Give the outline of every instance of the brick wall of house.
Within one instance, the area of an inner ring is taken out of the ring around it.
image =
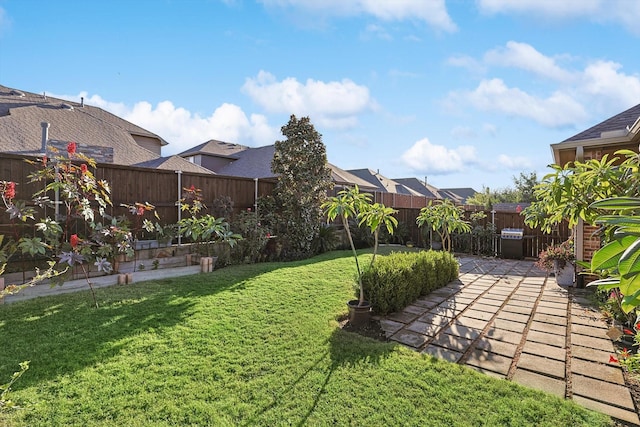
[[[594,252],[598,250],[601,246],[601,242],[600,235],[596,232],[599,228],[595,226],[585,224],[583,227],[583,240],[584,244],[583,251],[583,261],[589,261],[592,259]]]

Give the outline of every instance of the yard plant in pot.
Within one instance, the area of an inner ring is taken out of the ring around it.
[[[575,264],[574,266],[575,258],[573,240],[570,239],[558,245],[550,245],[544,250],[540,252],[538,261],[536,262],[536,266],[548,272],[553,271],[558,285],[565,286],[572,286],[574,282]]]
[[[349,323],[354,326],[360,326],[369,322],[371,305],[365,298],[362,279],[362,271],[349,226],[349,219],[355,219],[361,226],[365,224],[374,236],[374,249],[369,268],[374,263],[378,248],[379,232],[383,226],[392,235],[398,223],[394,215],[397,211],[378,203],[371,203],[371,194],[361,193],[357,185],[352,188],[348,188],[340,191],[337,196],[331,197],[322,205],[329,221],[333,221],[339,216],[345,230],[354,258],[356,266],[358,287],[358,299],[350,300],[347,304],[349,308]]]

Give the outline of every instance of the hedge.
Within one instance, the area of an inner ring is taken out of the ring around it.
[[[370,301],[375,312],[383,315],[400,310],[412,303],[418,298],[444,286],[458,277],[459,269],[458,262],[451,253],[443,251],[429,251],[398,253],[392,253],[387,256],[379,256],[373,266],[362,274],[365,297]]]

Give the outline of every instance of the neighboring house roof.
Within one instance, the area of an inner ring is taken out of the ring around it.
[[[28,155],[40,155],[42,151],[42,122],[49,122],[49,139],[61,141],[73,141],[81,145],[96,147],[105,147],[113,149],[113,164],[133,165],[155,159],[159,155],[137,144],[134,135],[157,140],[160,146],[168,143],[157,135],[99,108],[80,103],[73,102],[18,90],[0,85],[0,151]]]
[[[390,193],[402,194],[418,196],[422,196],[422,194],[406,186],[384,176],[370,169],[356,169],[347,171],[365,181],[376,187],[378,191]]]
[[[406,186],[428,198],[437,199],[441,198],[440,194],[438,193],[438,189],[425,182],[420,180],[417,178],[396,178],[393,180]]]
[[[332,177],[334,184],[341,186],[350,186],[357,185],[361,189],[366,190],[373,191],[377,190],[377,187],[362,179],[353,174],[334,165],[330,163],[328,165],[332,171]]]
[[[467,199],[477,194],[477,191],[472,188],[442,188],[444,189],[439,189],[439,193],[443,198],[447,198],[459,203],[466,204]]]
[[[573,136],[561,142],[579,141],[583,140],[601,138],[606,137],[608,132],[619,132],[620,136],[625,135],[640,118],[640,104],[628,109]]]
[[[250,147],[238,144],[230,143],[212,139],[208,141],[180,153],[178,155],[183,157],[197,155],[197,154],[217,156],[218,157],[239,158],[237,154],[250,148]]]
[[[198,173],[211,174],[215,174],[208,169],[187,160],[177,155],[173,155],[166,157],[161,157],[148,161],[136,164],[135,166],[158,169],[169,170]]]
[[[214,172],[221,175],[233,176],[264,179],[265,178],[274,178],[275,176],[271,170],[271,164],[275,151],[275,145],[270,145],[253,148],[246,147],[243,151],[239,151],[233,155],[238,159]]]
[[[192,156],[197,154],[214,157],[220,157],[233,159],[233,161],[212,172],[220,175],[246,177],[256,179],[275,178],[276,176],[271,170],[271,165],[275,151],[275,144],[259,147],[251,147],[214,140],[211,140],[180,153],[180,156]],[[352,185],[356,184],[363,189],[371,190],[375,190],[376,187],[346,171],[336,166],[329,163],[328,166],[331,169],[333,182],[338,185]]]

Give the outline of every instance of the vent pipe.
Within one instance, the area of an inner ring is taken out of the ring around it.
[[[84,97],[81,97],[81,107],[84,107]]]
[[[48,132],[50,125],[48,122],[41,122],[42,132],[41,148],[43,155],[46,155],[47,151],[47,143],[49,138],[48,136]]]

